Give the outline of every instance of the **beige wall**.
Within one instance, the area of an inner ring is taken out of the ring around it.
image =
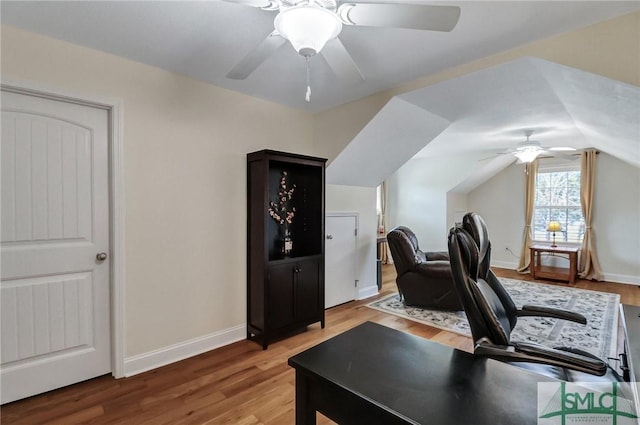
[[[246,153],[265,148],[312,154],[312,119],[310,115],[107,54],[4,26],[2,30],[2,80],[33,82],[58,91],[90,96],[121,99],[123,107],[123,138],[125,167],[126,357],[136,355],[244,324],[246,307],[246,236]]]
[[[342,106],[314,115],[314,144],[317,154],[333,160],[342,150],[393,96],[450,79],[526,56],[537,57],[635,85],[640,86],[640,11],[569,33],[549,38],[440,72]]]

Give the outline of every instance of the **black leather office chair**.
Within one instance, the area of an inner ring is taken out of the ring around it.
[[[606,375],[602,380],[611,381],[619,381],[620,377],[608,367],[606,362],[585,351],[569,347],[558,347],[552,348],[532,343],[514,342],[510,340],[510,335],[517,322],[517,318],[523,316],[542,316],[573,321],[579,323],[586,324],[586,318],[577,313],[546,307],[525,305],[519,310],[489,266],[491,247],[486,226],[483,219],[475,213],[468,213],[463,219],[463,224],[450,230],[448,245],[454,285],[462,303],[469,322],[474,342],[474,354],[493,358],[514,364],[564,381],[593,381],[595,377]]]
[[[406,305],[416,306],[446,310],[461,310],[462,306],[453,287],[453,281],[449,263],[448,252],[425,252],[419,249],[417,238],[413,231],[404,226],[399,226],[390,231],[387,236],[387,240],[397,273],[396,281],[400,295]]]

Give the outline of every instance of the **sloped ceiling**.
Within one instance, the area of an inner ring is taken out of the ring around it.
[[[365,81],[355,84],[335,76],[321,54],[311,60],[312,102],[304,101],[306,71],[304,59],[287,43],[271,56],[246,80],[235,80],[224,77],[231,69],[273,31],[276,12],[246,6],[250,1],[27,1],[1,0],[0,5],[0,20],[3,25],[9,25],[124,57],[233,90],[310,112],[319,112],[425,76],[523,45],[636,11],[640,8],[639,1],[474,1],[447,0],[443,3],[461,7],[460,21],[454,30],[448,33],[390,28],[345,26],[339,37],[365,77]]]
[[[640,168],[640,88],[579,70],[536,58],[523,58],[394,97],[354,139],[327,168],[327,183],[375,187],[413,157],[441,158],[443,162],[452,156],[469,157],[469,167],[464,170],[452,170],[452,191],[468,192],[512,163],[515,159],[509,155],[495,156],[525,140],[525,129],[534,131],[532,139],[539,141],[543,147],[566,146],[578,149],[595,148]]]

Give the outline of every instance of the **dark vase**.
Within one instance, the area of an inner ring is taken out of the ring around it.
[[[282,252],[284,257],[287,258],[290,256],[293,248],[293,243],[290,232],[288,226],[285,225],[283,230],[282,245]]]

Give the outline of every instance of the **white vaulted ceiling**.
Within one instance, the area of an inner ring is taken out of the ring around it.
[[[525,130],[532,130],[534,139],[546,147],[566,146],[578,149],[595,148],[640,168],[640,88],[579,70],[536,58],[524,58],[396,96],[380,111],[329,166],[327,174],[328,183],[375,187],[412,157],[445,160],[454,156],[466,156],[469,166],[462,170],[451,170],[459,179],[452,184],[452,191],[469,191],[516,160],[512,155],[494,156],[525,140]]]
[[[451,33],[387,28],[345,27],[340,38],[367,80],[353,84],[336,78],[321,56],[314,57],[311,70],[312,102],[304,102],[305,62],[287,42],[244,80],[231,80],[224,76],[273,29],[273,13],[238,4],[214,1],[13,1],[0,1],[1,24],[14,26],[151,65],[226,88],[313,113],[352,101],[424,76],[538,40],[640,10],[640,1],[446,1],[437,3],[461,7],[460,22]],[[377,114],[330,164],[326,174],[329,183],[374,187],[414,156],[428,158],[466,157],[469,165],[451,190],[468,191],[513,162],[507,155],[479,162],[524,140],[524,130],[534,130],[533,138],[545,146],[595,147],[633,165],[640,166],[640,88],[535,58],[526,58],[396,96]]]
[[[640,9],[639,1],[446,1],[437,3],[461,7],[460,21],[451,33],[390,28],[355,27],[345,26],[340,38],[367,80],[355,84],[343,81],[335,77],[321,55],[312,59],[311,79],[313,95],[310,103],[304,102],[305,62],[287,42],[245,80],[232,80],[224,77],[238,62],[272,31],[275,13],[237,4],[220,1],[4,1],[0,2],[0,18],[3,23],[117,55],[278,103],[312,112],[318,112],[439,71],[537,40],[570,31]]]

